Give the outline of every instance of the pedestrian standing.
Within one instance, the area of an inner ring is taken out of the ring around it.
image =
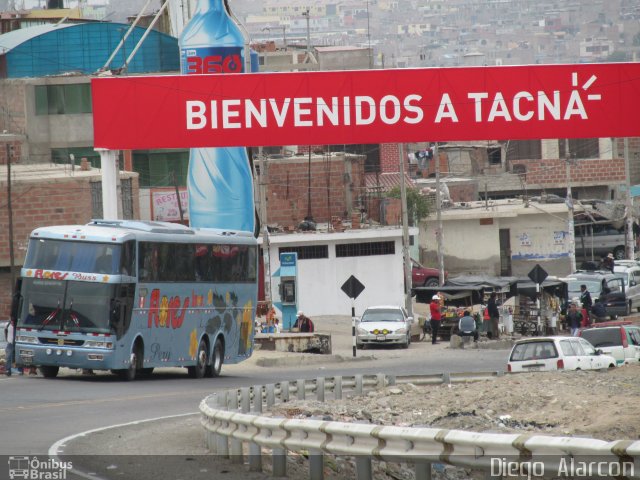
[[[482,332],[486,333],[488,338],[490,338],[491,337],[490,332],[490,322],[491,318],[490,318],[488,306],[485,306],[482,313]]]
[[[490,339],[499,339],[499,320],[500,314],[496,302],[496,293],[492,291],[487,305],[487,309],[489,314],[490,322],[490,331],[488,335]]]
[[[437,339],[438,331],[441,320],[441,301],[440,297],[436,293],[432,298],[430,305],[430,311],[431,317],[430,322],[431,328],[432,344],[438,344]]]
[[[581,294],[580,296],[580,300],[582,307],[585,311],[585,317],[583,320],[588,323],[590,323],[589,317],[591,312],[592,304],[593,306],[592,298],[585,284],[580,285]]]
[[[15,320],[12,316],[5,330],[5,335],[7,343],[5,350],[5,372],[7,376],[12,376],[12,369],[14,361],[15,341]]]
[[[579,311],[576,303],[572,303],[566,317],[569,328],[572,336],[576,336],[583,320],[581,312]]]

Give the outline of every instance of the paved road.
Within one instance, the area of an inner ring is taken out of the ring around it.
[[[60,439],[90,430],[152,418],[195,413],[202,398],[217,390],[303,378],[360,373],[414,374],[498,370],[504,369],[507,350],[450,350],[446,344],[432,345],[427,342],[413,343],[409,349],[381,349],[358,351],[359,360],[351,360],[350,338],[341,331],[350,329],[348,322],[344,324],[338,319],[339,326],[323,325],[334,334],[334,351],[347,359],[339,363],[325,363],[337,357],[307,356],[258,351],[250,360],[238,365],[224,365],[222,378],[214,379],[191,380],[183,369],[159,369],[148,379],[127,383],[110,374],[100,373],[94,376],[81,375],[75,371],[64,370],[56,380],[38,377],[18,376],[0,378],[0,414],[2,418],[0,433],[0,455],[46,455],[50,447]],[[196,454],[197,460],[187,462],[196,472],[211,471],[211,458],[197,457],[202,451],[202,437],[197,424],[197,416],[144,424],[94,434],[74,443],[67,453],[80,453],[85,455],[134,453],[176,455],[171,465],[185,465],[186,459]],[[168,461],[145,456],[143,466],[131,467],[135,473],[130,478],[142,478],[139,471],[152,465],[158,467]],[[292,360],[279,363],[285,366],[267,368],[258,366],[261,359],[283,356]],[[6,462],[0,456],[0,479],[4,478]],[[156,475],[147,478],[174,478]],[[117,478],[126,478],[120,470]],[[135,463],[130,456],[128,464]],[[183,478],[199,478],[192,475]]]

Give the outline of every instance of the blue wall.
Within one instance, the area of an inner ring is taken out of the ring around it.
[[[38,77],[69,72],[94,73],[103,66],[126,32],[128,25],[115,23],[83,23],[37,35],[16,46],[6,53],[7,78],[26,77]],[[176,38],[156,31],[151,31],[137,52],[127,70],[129,74],[156,72],[179,71],[179,57],[178,42]],[[111,63],[111,69],[120,68],[146,30],[136,27]]]

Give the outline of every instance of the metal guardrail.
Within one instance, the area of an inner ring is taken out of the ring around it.
[[[312,399],[322,402],[328,397],[338,400],[349,396],[365,394],[370,391],[404,383],[424,385],[488,380],[503,376],[501,372],[406,376],[366,375],[324,377],[308,380],[302,379],[221,392],[205,398],[200,405],[207,447],[214,453],[231,459],[232,463],[243,463],[246,450],[251,471],[262,471],[262,447],[272,449],[272,471],[274,476],[286,476],[287,451],[307,454],[309,458],[309,479],[323,480],[324,455],[356,456],[356,480],[372,479],[372,460],[379,460],[413,465],[416,480],[431,479],[432,465],[437,463],[484,471],[497,478],[518,475],[526,477],[599,477],[640,478],[640,441],[620,440],[609,442],[590,438],[560,437],[527,433],[505,434],[481,433],[444,429],[388,426],[307,419],[288,419],[261,416],[262,411],[295,398],[299,400]]]

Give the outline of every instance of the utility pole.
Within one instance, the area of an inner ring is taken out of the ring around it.
[[[571,174],[570,169],[571,165],[570,161],[569,142],[567,138],[565,151],[566,159],[566,178],[567,186],[566,203],[569,210],[568,219],[568,235],[567,235],[569,246],[570,269],[572,273],[576,271],[575,244],[574,207],[571,189]]]
[[[268,165],[263,153],[263,147],[258,147],[259,169],[256,169],[256,161],[253,162],[254,168],[254,176],[257,180],[256,184],[258,189],[257,196],[259,199],[259,207],[258,212],[262,229],[262,234],[263,242],[262,247],[264,271],[264,286],[265,300],[270,306],[272,298],[270,259],[270,241],[267,223],[267,189],[268,169]]]
[[[367,22],[367,31],[368,45],[369,65],[369,69],[373,69],[373,53],[371,49],[370,23],[369,6],[369,0],[367,0],[366,4]]]
[[[628,137],[625,137],[623,141],[625,170],[626,198],[625,216],[626,218],[626,239],[625,243],[626,257],[628,259],[634,259],[633,219],[633,203],[630,188],[630,166]]]
[[[400,178],[401,207],[402,215],[402,223],[403,235],[402,240],[403,262],[404,283],[405,303],[405,307],[409,316],[413,317],[413,313],[411,295],[412,282],[411,269],[411,261],[409,253],[408,217],[407,199],[406,190],[403,144],[399,143],[398,146]]]
[[[436,208],[437,230],[436,234],[438,266],[439,272],[439,286],[444,286],[444,268],[443,245],[443,229],[441,213],[441,205],[440,174],[440,165],[438,147],[437,141],[434,146],[435,174],[436,172]]]
[[[307,215],[306,220],[312,220],[311,199],[311,164],[312,158],[311,145],[309,145],[308,160],[308,204]]]
[[[8,220],[9,246],[10,266],[11,290],[12,298],[15,293],[15,265],[14,246],[13,223],[12,198],[11,167],[13,152],[13,145],[7,142],[6,147],[7,175],[7,196]]]
[[[179,189],[175,172],[172,171],[171,174],[172,183],[174,184],[175,190],[178,209],[179,210],[180,220],[181,223],[184,223],[184,215],[181,200]]]
[[[301,14],[306,17],[306,29],[307,35],[306,56],[308,62],[310,59],[311,46],[310,33],[310,9],[307,7],[306,11]]]

